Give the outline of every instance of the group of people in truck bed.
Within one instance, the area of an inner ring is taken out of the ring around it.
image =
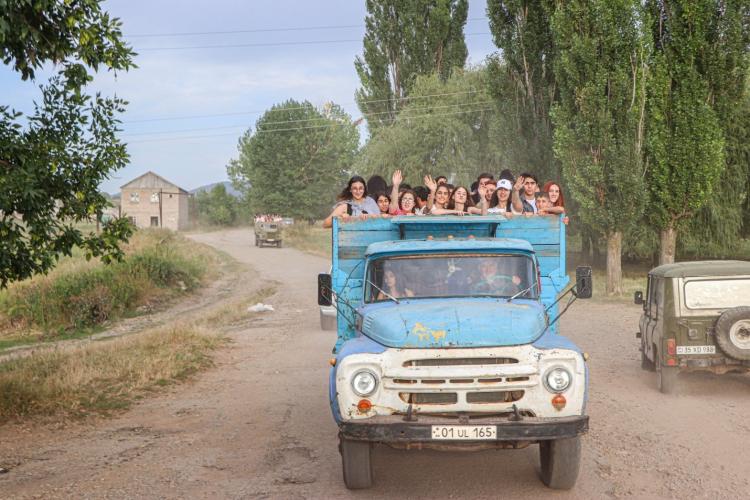
[[[403,175],[399,169],[393,173],[390,188],[381,176],[373,176],[367,181],[359,176],[353,176],[339,195],[332,212],[324,221],[324,227],[331,227],[334,218],[407,215],[477,215],[502,214],[506,217],[565,214],[564,196],[560,184],[553,181],[546,182],[541,188],[536,175],[529,173],[523,173],[516,177],[508,170],[501,172],[497,180],[489,173],[481,173],[470,189],[450,184],[445,176],[432,177],[428,175],[424,177],[424,185],[413,187],[403,182]],[[562,219],[567,223],[567,218]]]

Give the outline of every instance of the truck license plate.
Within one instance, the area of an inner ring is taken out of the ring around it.
[[[458,426],[432,425],[432,438],[436,440],[495,440],[497,437],[497,430],[496,426]]]
[[[676,346],[676,354],[680,355],[699,354],[716,354],[716,347],[713,345],[707,345],[703,346]]]

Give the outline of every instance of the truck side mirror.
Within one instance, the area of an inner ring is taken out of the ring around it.
[[[641,305],[644,303],[643,296],[643,292],[641,291],[636,291],[634,294],[634,303],[637,305]]]
[[[332,305],[332,282],[331,275],[326,273],[319,273],[318,276],[318,305],[323,306],[328,306]]]
[[[576,268],[576,297],[583,299],[587,299],[592,297],[593,288],[592,273],[591,267],[587,266],[580,266]]]

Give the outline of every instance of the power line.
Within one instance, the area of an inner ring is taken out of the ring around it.
[[[262,47],[283,46],[306,45],[336,44],[349,43],[361,43],[363,39],[339,39],[337,40],[317,40],[299,41],[277,42],[266,42],[243,44],[225,44],[213,45],[191,46],[159,47],[151,47],[136,49],[139,52],[167,51],[178,50],[210,49],[223,48],[243,48]],[[463,36],[470,36],[489,35],[489,32],[481,32],[477,33],[467,33]]]
[[[236,133],[225,133],[223,134],[217,134],[177,137],[153,139],[147,139],[126,142],[128,144],[182,140],[210,138],[217,137],[236,136]],[[458,111],[454,112],[433,114],[432,113],[412,116],[404,116],[400,119],[417,119],[434,117],[451,116],[470,113],[474,113],[486,111],[493,111],[497,109],[493,107]],[[310,129],[329,128],[332,124],[320,125],[301,127],[297,127],[278,129],[260,130],[256,130],[256,133],[269,133]]]
[[[208,118],[234,116],[253,114],[260,114],[272,111],[270,108],[266,110],[211,114],[197,115],[186,115],[174,117],[164,117],[141,119],[123,121],[122,123],[140,123],[160,121],[168,121],[190,119]],[[484,91],[482,90],[469,90],[447,93],[429,94],[417,96],[411,96],[389,99],[381,99],[360,101],[361,104],[368,104],[397,101],[398,102],[437,97],[472,94]],[[283,108],[284,111],[289,110],[307,109],[307,106],[297,106],[295,107]],[[340,104],[359,104],[355,101],[349,101]]]
[[[234,125],[232,126],[226,126],[202,128],[185,129],[179,130],[130,133],[122,134],[125,136],[138,136],[164,134],[203,131],[219,130],[239,128],[246,128],[248,125]],[[490,104],[494,101],[480,101],[476,102],[457,103],[437,106],[421,106],[408,109],[409,111],[416,110],[420,111],[424,110],[441,109],[459,106],[469,106]],[[314,117],[316,118],[274,121],[268,121],[261,124],[264,126],[276,124],[285,124],[311,122],[327,120],[327,117]],[[382,115],[391,113],[391,111],[385,111],[381,112],[363,113],[366,117]],[[285,111],[290,108],[278,110]]]
[[[188,32],[160,33],[142,34],[136,34],[126,35],[126,38],[145,38],[168,37],[191,36],[223,35],[230,34],[262,33],[275,32],[313,31],[318,30],[329,30],[359,28],[365,28],[364,24],[358,24],[354,25],[338,25],[320,26],[298,27],[266,28],[249,29],[218,31]],[[471,22],[483,20],[487,20],[486,16],[477,18],[469,18],[466,22]]]

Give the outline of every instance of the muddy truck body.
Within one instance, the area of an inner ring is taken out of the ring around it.
[[[373,481],[370,459],[374,443],[405,449],[474,450],[539,445],[542,481],[552,488],[571,489],[578,475],[581,448],[580,437],[589,428],[586,412],[588,372],[584,353],[558,331],[557,317],[571,300],[591,297],[591,268],[578,268],[575,285],[570,286],[565,264],[565,226],[558,217],[433,216],[371,219],[342,223],[335,219],[333,226],[331,273],[318,276],[318,302],[327,306],[333,293],[336,297],[337,335],[329,382],[330,407],[338,427],[345,485],[350,489],[369,488]]]

